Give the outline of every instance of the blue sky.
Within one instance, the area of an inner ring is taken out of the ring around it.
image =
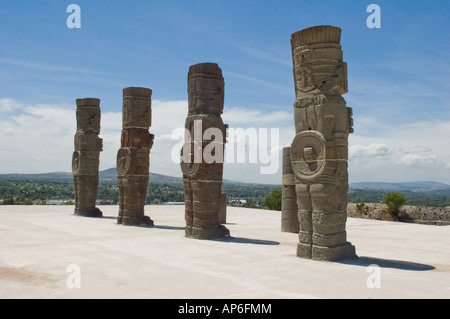
[[[163,174],[181,176],[180,166],[170,161],[168,155],[175,142],[169,137],[174,128],[183,127],[187,109],[187,71],[190,65],[202,62],[216,62],[222,68],[225,80],[225,111],[223,118],[231,127],[280,128],[280,144],[271,151],[276,152],[291,142],[295,134],[292,111],[294,99],[290,35],[303,28],[323,24],[341,27],[344,59],[348,64],[349,93],[344,96],[348,105],[353,108],[355,133],[350,137],[349,173],[351,182],[368,181],[397,181],[434,180],[450,184],[450,57],[450,1],[301,1],[95,1],[4,1],[0,1],[0,169],[2,173],[23,172],[69,171],[75,130],[75,98],[96,97],[101,99],[104,151],[101,156],[101,169],[113,167],[119,143],[122,89],[129,86],[143,86],[153,89],[153,125],[150,131],[157,137],[151,157],[151,171]],[[225,178],[242,181],[281,183],[281,168],[276,174],[260,175],[260,164],[230,164],[225,167]],[[379,4],[381,11],[381,29],[368,29],[366,7],[372,3]],[[66,7],[72,3],[81,7],[81,29],[68,29]]]

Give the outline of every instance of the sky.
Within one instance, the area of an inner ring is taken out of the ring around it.
[[[349,138],[349,182],[388,182],[435,181],[450,184],[450,1],[309,0],[257,1],[239,0],[180,1],[136,0],[121,1],[85,0],[57,0],[23,1],[0,0],[0,173],[40,173],[60,171],[70,172],[76,121],[76,98],[94,97],[101,99],[101,137],[105,143],[100,158],[100,170],[115,167],[120,138],[123,87],[140,86],[152,89],[152,126],[149,131],[157,137],[151,151],[150,172],[182,177],[180,166],[172,157],[180,140],[174,132],[183,127],[187,112],[187,73],[190,65],[205,62],[215,62],[221,67],[225,81],[225,104],[223,118],[230,128],[255,129],[258,133],[258,146],[266,145],[259,153],[255,162],[238,163],[231,161],[224,166],[224,178],[232,181],[281,184],[281,149],[291,143],[295,135],[293,109],[295,99],[290,41],[291,33],[316,25],[332,25],[342,28],[341,42],[345,61],[348,65],[348,93],[343,96],[353,110],[354,132]],[[71,3],[80,7],[80,28],[69,28],[67,21],[73,12],[66,10]],[[366,10],[371,3],[379,6],[380,28],[369,28],[367,20],[372,13]]]

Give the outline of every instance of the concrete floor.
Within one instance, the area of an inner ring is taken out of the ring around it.
[[[450,298],[450,226],[430,226],[349,218],[347,225],[348,240],[356,247],[359,260],[338,263],[307,260],[296,257],[297,234],[280,233],[280,212],[228,207],[227,225],[233,237],[227,240],[197,240],[184,237],[184,206],[148,206],[145,213],[155,221],[154,228],[128,227],[116,224],[118,206],[103,206],[104,219],[95,219],[73,216],[73,206],[0,206],[0,298],[139,298],[162,299],[257,299],[350,298],[360,299],[371,298]],[[380,268],[368,267],[375,264]]]

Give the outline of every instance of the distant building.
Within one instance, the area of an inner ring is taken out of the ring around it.
[[[246,204],[248,202],[244,199],[237,198],[231,199],[227,202],[233,206],[242,206]]]
[[[165,202],[164,205],[183,205],[186,203],[184,202]]]
[[[67,202],[63,200],[49,200],[45,202],[47,203],[45,204],[50,205],[63,205]]]

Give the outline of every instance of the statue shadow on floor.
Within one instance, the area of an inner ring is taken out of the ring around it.
[[[388,268],[404,270],[413,271],[427,271],[435,269],[435,267],[430,265],[412,262],[396,260],[384,259],[381,258],[362,256],[357,257],[359,258],[340,261],[338,262],[342,264],[361,266],[366,267],[373,265],[377,265],[381,268]]]
[[[219,241],[229,243],[247,244],[266,245],[279,245],[280,243],[275,241],[267,240],[256,239],[241,237],[235,237],[229,236],[231,237],[220,238],[214,239],[212,240]]]

